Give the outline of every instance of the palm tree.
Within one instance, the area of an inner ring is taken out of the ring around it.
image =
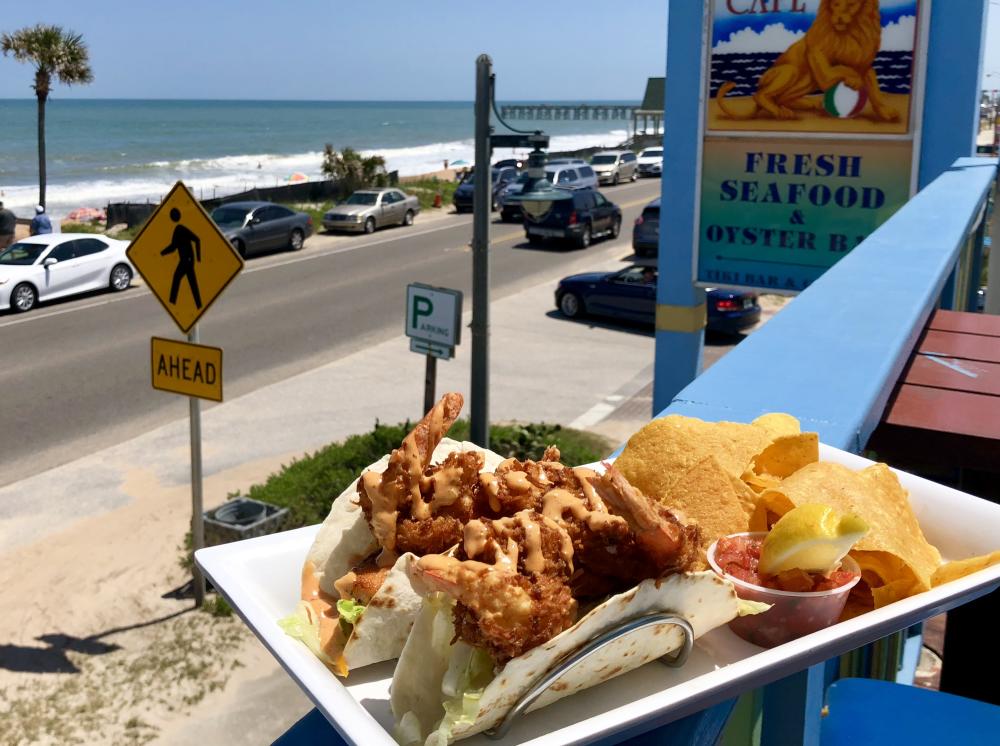
[[[36,94],[38,115],[37,120],[39,171],[39,204],[45,207],[46,177],[45,133],[45,105],[51,89],[53,78],[66,85],[90,83],[93,79],[88,50],[81,35],[66,31],[60,26],[39,24],[10,33],[0,33],[0,49],[4,56],[12,55],[16,61],[32,63],[35,67],[35,80],[33,86]]]

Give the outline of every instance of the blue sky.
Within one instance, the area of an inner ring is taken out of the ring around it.
[[[498,76],[498,97],[512,99],[640,99],[648,76],[662,75],[665,57],[665,0],[631,0],[618,7],[603,0],[505,0],[501,4],[476,0],[357,0],[350,2],[327,0],[212,0],[151,3],[144,0],[50,0],[19,2],[9,1],[0,15],[0,32],[40,22],[57,23],[84,35],[91,49],[95,83],[78,89],[58,89],[61,96],[105,98],[264,98],[287,99],[472,100],[474,93],[474,60],[480,52],[490,53]],[[0,57],[0,97],[31,96],[29,67]]]
[[[56,23],[83,34],[91,49],[95,83],[81,88],[56,87],[57,96],[97,98],[213,98],[429,100],[470,100],[473,95],[473,66],[476,55],[485,51],[493,57],[500,99],[640,99],[647,76],[662,75],[665,55],[666,0],[507,0],[499,4],[480,0],[362,0],[358,1],[300,0],[279,3],[272,0],[182,0],[155,4],[139,0],[44,0],[40,2],[6,2],[0,21],[0,32],[40,22]],[[1000,87],[1000,4],[991,2],[984,74],[986,87]],[[0,98],[31,96],[31,68],[0,57]]]

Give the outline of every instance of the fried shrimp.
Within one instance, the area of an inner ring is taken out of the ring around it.
[[[577,606],[570,589],[572,545],[566,532],[556,523],[533,511],[525,510],[511,517],[497,520],[474,520],[466,525],[464,539],[457,552],[458,556],[426,555],[416,562],[414,584],[425,592],[444,592],[456,601],[453,614],[457,636],[472,645],[488,649],[496,662],[503,663],[548,640],[575,622]]]
[[[622,474],[609,463],[605,462],[606,472],[594,485],[601,496],[614,512],[625,519],[637,545],[655,570],[651,577],[659,577],[666,573],[686,568],[694,558],[698,546],[699,532],[697,527],[684,525],[669,510],[651,500],[630,484]]]
[[[459,415],[464,399],[459,393],[447,393],[404,439],[400,448],[393,450],[386,470],[381,473],[370,471],[364,473],[358,483],[359,502],[381,549],[377,562],[383,567],[391,565],[397,557],[397,523],[401,517],[422,521],[431,519],[436,507],[448,507],[458,511],[454,506],[462,496],[463,485],[474,486],[478,484],[478,470],[483,464],[481,455],[475,462],[476,482],[467,477],[471,461],[461,458],[478,454],[451,454],[457,458],[429,471],[432,453]],[[440,535],[441,531],[426,526],[415,529],[416,535]],[[472,500],[471,493],[466,510],[471,512]]]

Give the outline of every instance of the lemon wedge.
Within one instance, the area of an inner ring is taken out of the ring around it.
[[[759,565],[760,573],[771,575],[793,569],[824,573],[835,569],[854,544],[868,532],[869,527],[860,517],[853,515],[841,515],[829,506],[818,504],[805,504],[794,508],[779,519],[763,541]]]

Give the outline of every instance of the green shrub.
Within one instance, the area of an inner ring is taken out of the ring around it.
[[[82,223],[74,222],[61,223],[60,230],[63,233],[104,233],[104,227],[101,223],[93,222]]]
[[[435,177],[425,179],[409,180],[399,185],[403,191],[417,197],[423,210],[432,209],[435,195],[441,193],[442,207],[446,209],[450,207],[458,182],[441,180]]]
[[[323,522],[334,499],[349,485],[357,479],[363,469],[397,447],[411,427],[410,423],[388,426],[377,423],[371,432],[352,436],[340,443],[334,443],[284,466],[263,483],[250,487],[245,496],[290,509],[288,529]],[[554,444],[560,448],[563,462],[570,464],[590,463],[605,456],[611,451],[611,444],[600,436],[555,425],[539,424],[491,426],[491,449],[505,457],[539,459],[548,445]],[[448,436],[458,440],[468,439],[469,422],[461,419],[451,429]],[[238,492],[229,497],[242,496]]]

